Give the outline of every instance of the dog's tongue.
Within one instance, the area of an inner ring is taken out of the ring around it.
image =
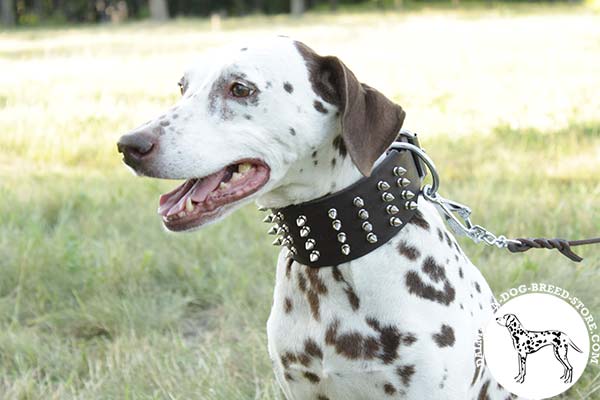
[[[184,210],[188,198],[197,203],[201,203],[207,198],[208,194],[216,189],[226,174],[226,170],[224,169],[201,179],[192,179],[188,180],[172,191],[160,196],[159,203],[158,213],[167,217],[178,213]]]

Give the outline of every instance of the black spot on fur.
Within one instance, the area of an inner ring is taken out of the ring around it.
[[[288,258],[287,260],[286,258],[285,273],[286,277],[289,279],[291,276],[291,268],[294,261],[292,258]]]
[[[283,86],[284,90],[288,93],[293,93],[294,89],[294,88],[289,82],[285,82]]]
[[[446,232],[444,232],[444,235],[448,246],[451,247],[452,247],[452,241],[448,233]]]
[[[252,120],[252,116],[248,114],[244,114],[244,118],[248,120]]]
[[[292,127],[289,128],[289,133],[293,136],[297,135],[296,134],[296,132],[294,128]]]
[[[425,220],[422,213],[418,210],[417,210],[414,215],[412,219],[409,222],[409,224],[412,224],[417,226],[423,229],[429,231],[430,227],[429,223]]]
[[[312,158],[316,158],[316,157],[318,153],[316,149],[311,155]]]
[[[247,47],[244,47],[239,50],[241,51],[247,51]]]
[[[292,300],[288,297],[287,296],[284,300],[284,309],[285,313],[289,313],[292,311],[293,307]]]
[[[390,383],[387,383],[383,385],[384,391],[387,395],[394,395],[396,392],[396,390],[394,386]]]
[[[331,163],[333,169],[336,165],[336,161],[337,162],[336,158],[332,158]]]
[[[431,257],[428,257],[423,264],[423,270],[434,282],[443,284],[443,288],[440,290],[431,285],[424,282],[416,271],[407,271],[405,278],[405,282],[409,292],[410,293],[426,299],[446,305],[448,305],[455,300],[455,290],[446,277],[444,268],[437,265]]]
[[[454,345],[455,341],[454,330],[449,325],[443,324],[439,333],[432,334],[433,339],[440,348],[445,347],[450,347]]]
[[[326,114],[328,113],[327,108],[326,110],[324,106],[320,101],[316,100],[313,102],[313,106],[315,109],[316,110],[321,113]]]
[[[306,379],[313,384],[316,384],[320,382],[320,377],[317,375],[311,372],[306,371],[303,374]]]
[[[332,143],[335,150],[336,149],[339,153],[342,158],[344,158],[347,154],[347,149],[340,134],[334,138]]]
[[[445,278],[445,268],[437,264],[433,257],[429,256],[424,260],[422,269],[434,282],[438,282],[444,278]]]
[[[409,245],[404,241],[400,241],[398,244],[397,248],[400,254],[413,261],[420,257],[420,253],[418,249],[415,247]]]
[[[409,386],[410,382],[411,379],[415,372],[415,366],[413,365],[406,365],[401,367],[397,367],[396,372],[400,377],[403,385],[405,386]]]

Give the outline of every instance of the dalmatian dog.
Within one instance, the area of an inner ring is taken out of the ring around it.
[[[564,369],[561,379],[566,383],[572,382],[572,376],[573,368],[569,362],[567,355],[569,346],[581,354],[582,352],[565,333],[557,330],[537,331],[525,330],[515,314],[506,314],[501,317],[495,318],[498,324],[507,328],[510,334],[514,347],[518,352],[519,372],[515,379],[518,383],[523,383],[526,375],[526,365],[527,355],[536,352],[542,348],[551,345],[556,359],[560,362]]]
[[[189,68],[179,82],[182,96],[175,106],[121,138],[117,144],[126,164],[141,176],[185,180],[180,186],[160,198],[158,211],[165,227],[171,231],[189,231],[219,220],[253,199],[260,207],[277,208],[312,200],[345,188],[371,172],[375,162],[396,137],[404,119],[404,111],[378,91],[358,81],[349,68],[336,57],[319,55],[305,45],[286,37],[277,37],[208,57]],[[267,325],[268,349],[278,383],[287,399],[432,399],[507,399],[513,396],[496,383],[478,353],[479,332],[492,316],[496,301],[482,274],[467,258],[432,205],[420,199],[416,216],[391,241],[360,258],[332,267],[313,269],[285,257],[285,248],[278,258],[273,303]]]

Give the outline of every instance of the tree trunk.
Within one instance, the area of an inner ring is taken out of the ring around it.
[[[291,0],[291,14],[296,17],[299,17],[304,13],[305,9],[305,1],[303,0]]]
[[[166,21],[169,17],[168,11],[167,4],[166,0],[149,0],[149,5],[151,17],[153,20],[160,21]]]
[[[338,0],[329,0],[330,8],[331,11],[337,11],[338,5]]]
[[[14,26],[16,21],[15,20],[14,4],[13,0],[1,0],[1,8],[0,12],[1,16],[1,21],[3,25]]]

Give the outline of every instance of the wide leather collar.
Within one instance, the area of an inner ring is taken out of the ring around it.
[[[312,201],[272,210],[272,214],[267,216],[264,221],[275,224],[268,233],[278,235],[273,244],[288,247],[288,257],[304,265],[317,268],[337,265],[351,261],[369,253],[386,243],[404,227],[416,213],[418,198],[425,170],[416,156],[408,150],[399,150],[392,147],[381,162],[377,164],[369,177],[365,177],[345,189]],[[402,131],[397,140],[410,143],[418,146],[416,135],[407,131]]]

